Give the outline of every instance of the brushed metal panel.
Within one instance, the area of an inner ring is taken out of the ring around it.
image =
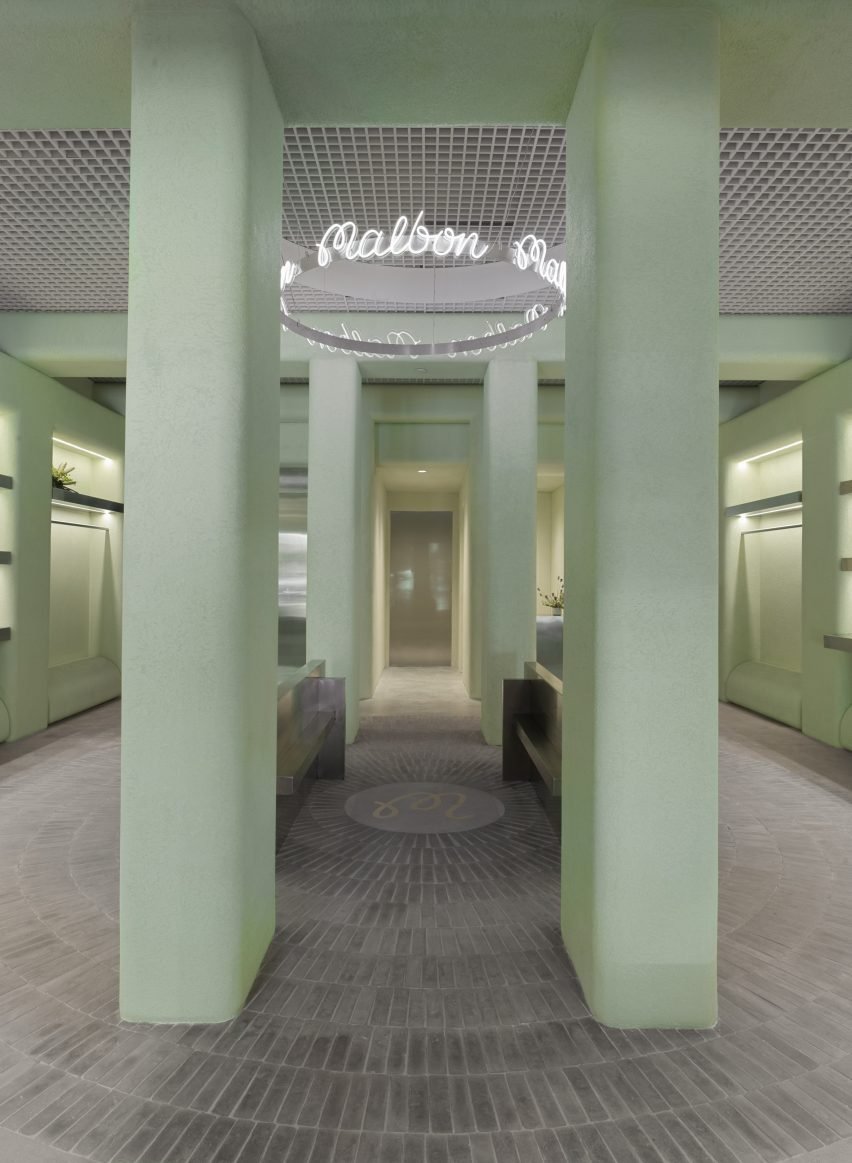
[[[307,530],[307,468],[303,466],[281,466],[279,474],[278,593],[278,666],[300,667],[306,664]]]
[[[448,511],[392,511],[390,515],[389,660],[391,666],[450,666],[452,662],[452,580],[453,558],[453,513]]]

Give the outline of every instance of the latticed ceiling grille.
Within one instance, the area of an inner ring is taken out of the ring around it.
[[[728,313],[852,313],[852,131],[824,129],[731,129],[721,132],[720,276],[722,310]]]
[[[286,130],[282,235],[303,246],[314,245],[329,222],[352,219],[362,226],[390,227],[399,215],[424,210],[427,224],[479,231],[481,238],[502,243],[529,231],[556,245],[564,240],[565,131],[555,126],[514,126],[327,128],[296,127]],[[721,132],[721,308],[724,313],[852,313],[852,130],[736,129]],[[130,133],[126,131],[0,131],[0,310],[121,311],[126,309]],[[411,305],[330,298],[304,287],[293,292],[296,310],[412,310]],[[497,303],[418,303],[417,310],[496,311]],[[523,310],[541,294],[503,300],[503,310]],[[401,262],[425,261],[407,256]]]

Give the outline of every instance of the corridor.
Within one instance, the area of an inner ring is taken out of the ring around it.
[[[775,1159],[852,1159],[852,862],[852,779],[849,755],[730,706],[722,710],[720,1024],[710,1032],[605,1030],[589,1017],[559,934],[558,846],[530,785],[501,783],[500,752],[480,742],[476,711],[452,672],[388,671],[364,710],[360,740],[348,750],[346,782],[315,785],[278,858],[278,931],[243,1016],[223,1026],[147,1027],[122,1023],[117,1016],[118,703],[109,704],[7,748],[0,774],[2,889],[0,896],[0,1160],[86,1158],[102,1163],[537,1163],[758,1163]],[[414,812],[380,810],[381,828],[356,822],[345,808],[357,792],[411,782],[450,784],[504,813],[483,827],[471,827],[466,800],[448,799],[450,819],[466,830],[418,833],[385,830],[436,803],[413,799]]]

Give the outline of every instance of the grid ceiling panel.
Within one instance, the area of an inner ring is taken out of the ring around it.
[[[282,236],[303,246],[314,246],[329,222],[352,219],[362,227],[390,227],[399,215],[424,211],[427,224],[476,230],[484,240],[506,243],[521,233],[534,232],[551,244],[563,242],[565,229],[564,189],[565,135],[561,127],[527,126],[290,128],[285,133]],[[721,308],[724,313],[852,313],[852,130],[728,129],[721,134]],[[0,131],[0,310],[123,311],[126,307],[130,135],[128,131]],[[375,303],[322,295],[307,288],[293,288],[293,310],[466,311],[522,310],[547,297],[536,293],[488,303]],[[403,257],[393,260],[404,265],[466,260]]]
[[[564,129],[553,126],[524,126],[448,127],[294,128],[285,135],[285,174],[283,208],[283,237],[312,248],[331,223],[352,220],[362,229],[370,227],[389,230],[402,214],[410,218],[423,209],[426,225],[476,231],[483,241],[507,244],[520,235],[532,232],[552,246],[565,239]],[[435,311],[436,304],[360,303],[345,296],[329,296],[306,287],[293,287],[291,301],[294,310]],[[383,260],[399,266],[459,265],[470,261],[466,258],[405,255]],[[520,311],[537,303],[554,304],[558,295],[549,291],[510,297],[499,303],[503,310]],[[437,305],[440,311],[495,311],[495,302]]]
[[[721,134],[720,291],[722,310],[726,313],[852,313],[852,131],[835,129],[727,129]]]

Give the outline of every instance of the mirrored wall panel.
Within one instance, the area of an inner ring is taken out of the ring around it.
[[[391,666],[450,666],[452,662],[452,581],[453,559],[453,513],[445,511],[392,511],[390,515],[390,598],[389,661]]]

